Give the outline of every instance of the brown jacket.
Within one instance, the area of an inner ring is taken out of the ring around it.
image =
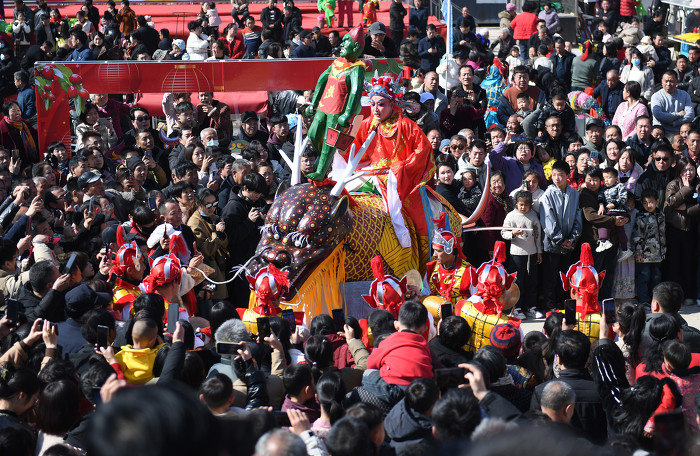
[[[226,270],[221,268],[220,261],[223,265],[228,257],[228,240],[225,233],[216,231],[215,225],[220,220],[215,214],[212,218],[213,223],[204,220],[197,208],[187,222],[187,225],[191,228],[196,240],[197,248],[204,257],[204,262],[215,270],[210,276],[211,280],[222,281],[226,279],[225,274]],[[227,295],[227,290],[226,286],[217,286],[213,298],[217,300],[226,299]]]
[[[670,181],[666,188],[664,207],[664,214],[666,218],[666,222],[675,228],[684,231],[688,231],[691,229],[689,217],[696,219],[700,216],[700,207],[692,195],[700,190],[700,184],[693,187],[689,186],[683,186],[680,178]],[[683,204],[687,206],[683,209],[679,209]]]

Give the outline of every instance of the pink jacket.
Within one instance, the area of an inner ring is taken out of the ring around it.
[[[619,104],[614,115],[612,122],[613,125],[617,125],[622,131],[622,138],[624,142],[635,133],[635,122],[637,117],[644,115],[649,115],[646,106],[640,102],[638,102],[630,109],[628,109],[628,105],[626,101]]]
[[[620,16],[625,17],[637,16],[636,7],[641,3],[640,0],[620,0]]]

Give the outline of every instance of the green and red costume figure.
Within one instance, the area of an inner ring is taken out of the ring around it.
[[[320,77],[310,104],[306,111],[307,116],[314,115],[314,119],[308,131],[310,142],[316,151],[321,153],[316,171],[305,177],[319,182],[324,180],[333,160],[334,147],[326,144],[326,135],[329,127],[343,129],[349,127],[353,117],[359,113],[366,67],[364,63],[358,59],[361,55],[364,48],[364,35],[362,29],[359,25],[345,35],[341,44],[341,54]]]

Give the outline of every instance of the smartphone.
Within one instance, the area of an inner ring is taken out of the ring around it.
[[[594,150],[590,152],[590,160],[600,160],[600,155],[598,151]]]
[[[98,405],[102,403],[102,399],[100,394],[101,388],[100,386],[93,386],[92,388],[93,400],[93,404]]]
[[[6,315],[8,320],[16,325],[19,323],[19,310],[18,299],[8,298],[7,300]]]
[[[684,414],[680,409],[669,413],[661,413],[654,416],[655,428],[654,440],[656,449],[656,454],[660,454],[672,456],[679,456],[687,454],[686,449],[686,436]]]
[[[457,89],[455,92],[455,96],[463,98],[467,98],[469,96],[468,92],[467,92],[462,89]]]
[[[222,342],[218,342],[216,345],[216,352],[220,355],[238,355],[238,349],[244,350],[244,344],[238,344]]]
[[[287,426],[287,427],[291,426],[291,423],[288,416],[286,411],[284,411],[274,410],[272,413],[275,419],[277,426]]]
[[[145,150],[144,152],[144,156],[150,158],[152,158],[153,157],[152,152],[151,150]]]
[[[12,152],[12,158],[13,158],[15,162],[20,159],[19,150],[20,149],[13,149]]]
[[[441,305],[440,316],[443,320],[444,319],[449,316],[453,316],[453,308],[451,303],[446,303]]]
[[[293,310],[289,309],[285,309],[283,310],[282,311],[282,318],[287,319],[285,320],[289,321],[290,327],[291,332],[294,332],[296,328],[296,323]]]
[[[435,380],[438,387],[442,390],[449,389],[464,384],[468,383],[468,381],[465,377],[466,369],[459,367],[451,368],[436,369],[434,372]]]
[[[258,317],[257,320],[258,335],[262,341],[266,337],[271,336],[271,330],[270,326],[269,317]]]
[[[609,298],[602,301],[604,313],[605,315],[606,321],[608,325],[612,324],[616,322],[616,309],[615,302],[614,298]]]
[[[345,317],[344,310],[342,309],[332,309],[332,317],[335,323],[336,329],[336,331],[344,331],[345,321]]]
[[[577,323],[576,314],[576,299],[568,299],[564,301],[565,319],[567,325],[574,325]]]
[[[26,235],[29,236],[32,234],[32,216],[27,216],[27,219],[26,224],[27,222],[26,229]]]
[[[64,274],[70,274],[70,272],[75,262],[75,260],[77,256],[77,252],[73,252],[69,258],[69,259],[64,268],[63,273]]]
[[[521,190],[524,191],[528,191],[528,182],[525,180],[522,181]]]
[[[527,136],[522,134],[515,134],[511,135],[511,140],[514,142],[526,142],[527,140]]]
[[[102,325],[98,325],[97,330],[97,341],[98,347],[105,347],[109,346],[109,327]]]
[[[90,198],[89,203],[88,211],[91,215],[93,213],[94,205],[94,196]]]
[[[157,210],[158,208],[157,209],[156,197],[149,197],[148,200],[148,205],[151,210]]]
[[[171,303],[168,308],[168,312],[167,331],[168,333],[173,334],[176,329],[176,324],[179,320],[179,305]]]
[[[50,325],[53,331],[58,337],[59,333],[59,330],[57,324],[58,323],[51,322]]]

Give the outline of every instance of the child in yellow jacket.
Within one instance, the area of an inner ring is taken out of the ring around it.
[[[145,384],[153,378],[152,368],[158,351],[166,344],[157,344],[158,329],[157,325],[154,321],[147,319],[143,319],[135,322],[132,330],[133,346],[127,345],[121,347],[121,351],[116,354],[115,357],[121,368],[126,380],[130,384]]]

